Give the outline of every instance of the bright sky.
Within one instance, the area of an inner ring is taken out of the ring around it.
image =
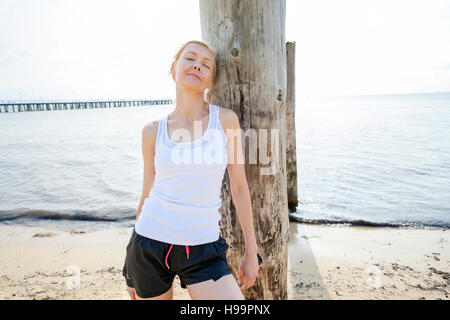
[[[0,0],[0,100],[93,98],[100,99],[123,98],[170,98],[174,96],[174,86],[168,75],[171,59],[182,42],[201,38],[198,0],[173,0],[169,1],[125,0]],[[450,91],[450,0],[419,0],[287,0],[286,41],[296,41],[296,95],[301,96],[315,96]]]

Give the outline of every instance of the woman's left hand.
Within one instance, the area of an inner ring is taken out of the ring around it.
[[[240,266],[240,272],[238,284],[241,290],[245,290],[254,284],[255,281],[258,274],[259,267],[258,264],[257,254],[248,254],[246,253],[242,259]]]

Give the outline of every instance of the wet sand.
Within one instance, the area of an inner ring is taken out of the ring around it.
[[[291,222],[288,263],[288,300],[305,299],[449,299],[450,289],[450,231],[438,229],[409,229],[314,225],[301,224]],[[32,227],[20,225],[0,225],[0,299],[129,299],[122,271],[126,248],[133,228],[113,228],[92,232],[77,230],[65,232],[49,227]],[[174,281],[174,299],[190,299],[187,289],[181,289],[178,277]]]

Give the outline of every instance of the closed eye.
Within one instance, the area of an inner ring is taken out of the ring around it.
[[[184,58],[191,61],[194,61],[194,59],[188,58]],[[203,65],[209,69],[211,68],[207,65],[205,64],[204,64]]]

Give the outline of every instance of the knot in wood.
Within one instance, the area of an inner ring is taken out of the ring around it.
[[[279,88],[278,93],[277,99],[280,103],[282,100],[282,90],[280,89]]]
[[[231,37],[233,33],[233,29],[232,22],[230,19],[226,18],[224,20],[220,21],[219,25],[218,23],[219,29],[219,37],[222,39],[231,39]]]

